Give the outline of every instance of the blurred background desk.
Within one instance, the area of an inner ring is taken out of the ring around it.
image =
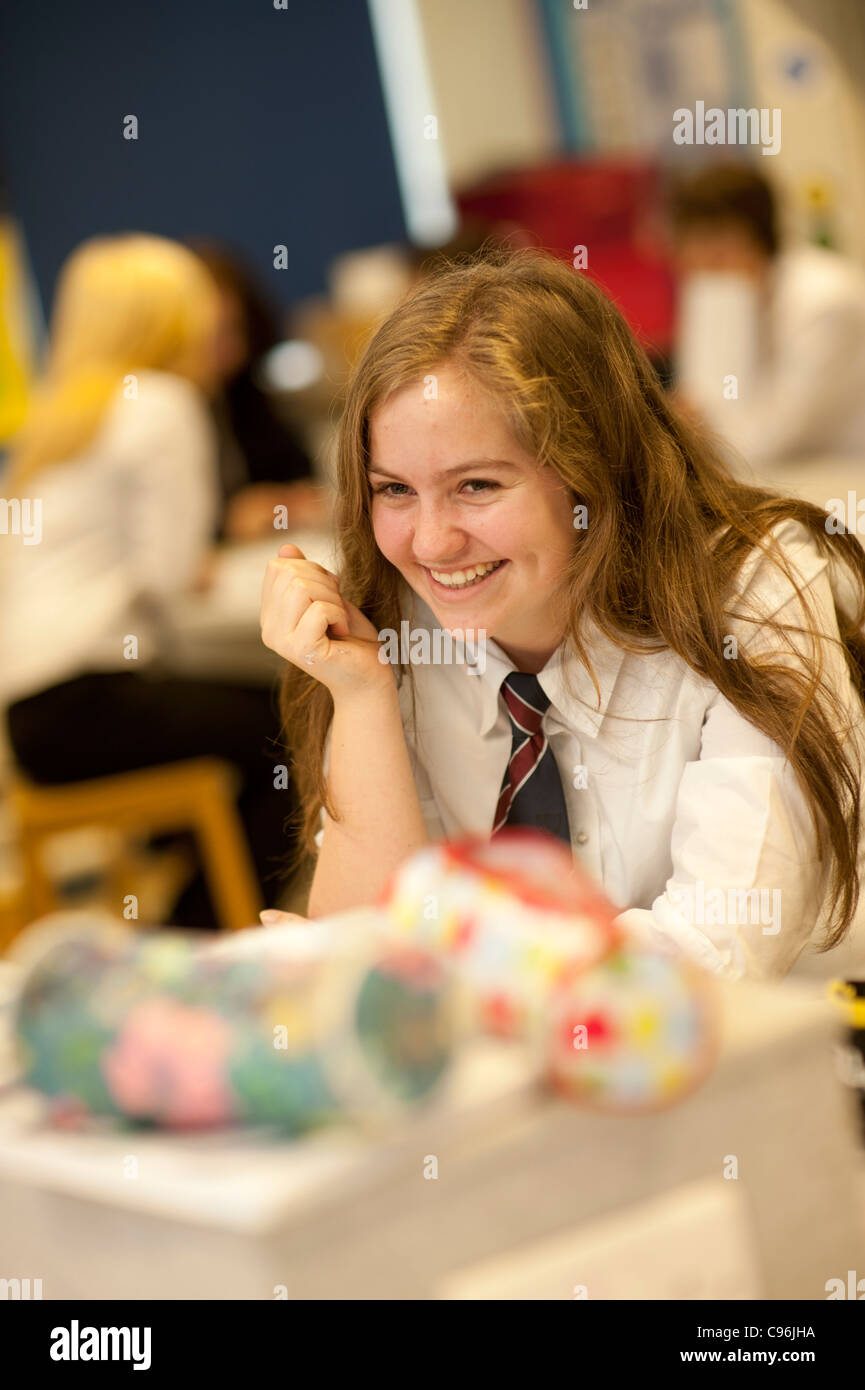
[[[170,628],[167,635],[165,658],[170,669],[179,674],[257,684],[271,684],[283,666],[282,659],[262,644],[260,632],[261,589],[268,561],[276,557],[280,546],[290,541],[301,549],[306,558],[332,569],[335,562],[334,542],[328,530],[294,530],[290,534],[277,531],[265,540],[220,546],[215,552],[210,583],[205,591],[185,594],[173,603]]]
[[[716,1071],[692,1097],[667,1111],[644,1117],[602,1116],[571,1107],[536,1090],[523,1055],[501,1044],[480,1043],[463,1054],[436,1106],[377,1141],[346,1131],[323,1132],[297,1142],[269,1141],[251,1132],[202,1135],[56,1132],[43,1125],[38,1097],[13,1089],[0,1106],[0,1212],[6,1277],[42,1278],[45,1299],[393,1299],[826,1298],[826,1281],[865,1267],[865,1186],[851,1103],[832,1073],[835,1025],[827,1006],[796,986],[727,985],[723,988],[723,1049]],[[424,1178],[434,1156],[438,1177]]]
[[[847,508],[848,494],[852,492],[858,500],[865,498],[865,454],[861,459],[824,457],[781,463],[755,470],[755,481],[784,494],[799,497],[824,510],[832,499],[839,499]],[[865,517],[861,523],[865,534]]]

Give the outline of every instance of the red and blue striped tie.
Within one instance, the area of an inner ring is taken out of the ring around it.
[[[568,816],[560,774],[542,726],[544,714],[550,703],[535,674],[513,672],[503,680],[501,690],[510,716],[512,728],[512,748],[497,806],[492,834],[496,834],[505,825],[533,826],[545,830],[570,844]]]

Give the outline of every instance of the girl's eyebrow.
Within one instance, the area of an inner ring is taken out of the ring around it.
[[[479,459],[464,462],[438,472],[432,475],[434,480],[461,473],[479,469],[500,467],[516,472],[520,471],[519,466],[508,460],[500,459]],[[368,472],[397,481],[403,481],[374,463],[369,463]]]

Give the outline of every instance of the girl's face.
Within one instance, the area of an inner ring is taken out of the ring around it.
[[[481,631],[498,642],[521,670],[538,672],[565,636],[566,616],[562,589],[564,573],[575,544],[572,504],[565,484],[551,467],[541,466],[517,444],[497,404],[469,376],[447,364],[432,377],[398,390],[374,411],[370,424],[373,533],[380,551],[431,609],[443,629]]]

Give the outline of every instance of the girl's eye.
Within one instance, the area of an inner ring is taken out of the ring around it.
[[[392,497],[401,497],[407,495],[411,490],[406,484],[395,482],[374,486],[372,490],[374,495],[382,495]],[[462,488],[476,488],[482,491],[488,491],[496,488],[500,485],[492,480],[474,479],[468,479],[462,484]],[[478,495],[473,492],[468,495]],[[396,492],[392,489],[401,489]]]
[[[377,486],[372,489],[374,495],[403,496],[409,490],[405,484],[399,483],[388,483]],[[399,488],[404,490],[402,492],[394,493],[389,490],[393,488]]]
[[[476,487],[485,491],[494,489],[500,485],[494,481],[479,479],[468,479],[465,485]]]

